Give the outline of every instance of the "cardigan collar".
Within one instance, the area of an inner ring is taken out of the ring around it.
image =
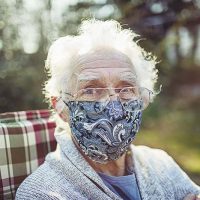
[[[156,174],[156,170],[149,166],[144,154],[140,151],[139,147],[135,146],[136,145],[131,145],[131,149],[133,157],[134,173],[135,173],[137,182],[141,197],[142,200],[151,200],[149,199],[155,200],[166,199],[166,197],[163,190],[161,184],[160,186],[158,178]],[[72,164],[76,166],[76,168],[91,180],[95,183],[112,199],[121,199],[119,197],[106,187],[102,180],[99,176],[95,171],[88,163],[77,149],[71,138],[67,132],[66,130],[60,131],[56,130],[55,135],[56,139],[61,150]],[[169,199],[173,199],[172,196],[171,197],[169,193]]]

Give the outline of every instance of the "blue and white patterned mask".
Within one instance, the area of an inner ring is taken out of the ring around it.
[[[102,102],[76,101],[70,101],[66,103],[69,109],[70,113],[70,125],[73,137],[74,137],[80,147],[87,156],[94,161],[101,163],[106,163],[111,160],[115,160],[122,156],[127,149],[130,145],[139,129],[141,122],[142,111],[141,110],[143,101],[139,100],[133,100],[123,104],[118,100],[114,101],[109,101],[107,105],[102,109]]]

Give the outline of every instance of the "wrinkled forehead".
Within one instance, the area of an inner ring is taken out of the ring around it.
[[[102,60],[100,61],[106,60],[104,61],[112,60],[116,60],[122,62],[124,62],[131,65],[132,64],[130,59],[126,55],[119,51],[112,49],[100,49],[78,56],[76,63],[76,67],[83,68],[84,68],[84,65],[88,63],[93,62],[97,60]]]
[[[104,75],[114,74],[114,72],[117,72],[117,74],[124,77],[125,76],[130,79],[131,77],[134,78],[136,77],[135,71],[131,61],[126,55],[116,50],[110,49],[99,49],[101,50],[96,50],[96,51],[85,54],[82,55],[77,58],[74,69],[74,74],[76,74],[78,80],[95,78],[95,79]]]

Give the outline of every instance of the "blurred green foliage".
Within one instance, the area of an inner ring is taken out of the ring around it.
[[[130,28],[142,36],[139,43],[142,47],[156,55],[160,61],[158,65],[160,79],[157,86],[163,85],[162,93],[155,100],[155,101],[144,113],[142,129],[136,140],[136,144],[143,144],[164,149],[174,156],[177,161],[191,176],[195,180],[200,184],[200,125],[199,121],[200,105],[200,15],[200,0],[150,0],[146,1],[142,0],[63,0],[56,1],[46,0],[42,1],[38,0],[31,1],[27,0],[0,0],[0,112],[27,110],[45,108],[49,106],[43,102],[42,86],[46,78],[44,71],[44,63],[49,45],[57,38],[69,34],[76,34],[77,28],[82,19],[94,17],[98,19],[115,19],[122,23],[124,28]]]

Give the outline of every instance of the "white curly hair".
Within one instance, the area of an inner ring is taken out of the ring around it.
[[[103,21],[95,19],[87,19],[82,22],[79,28],[77,37],[70,35],[57,39],[50,47],[45,65],[49,78],[45,83],[44,88],[45,97],[49,101],[51,97],[59,97],[61,93],[66,87],[71,75],[73,72],[75,60],[80,56],[100,48],[111,48],[121,52],[127,56],[131,61],[133,65],[137,78],[140,87],[145,87],[154,92],[154,86],[157,80],[156,57],[151,55],[151,53],[148,53],[137,44],[136,38],[139,36],[129,29],[123,29],[119,22],[112,20]]]

